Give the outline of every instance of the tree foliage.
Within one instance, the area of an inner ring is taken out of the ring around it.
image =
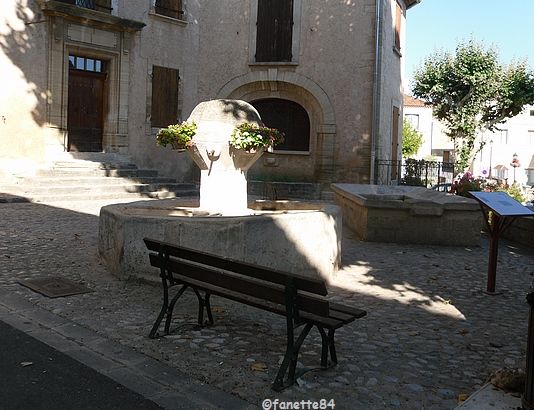
[[[416,129],[404,118],[403,125],[402,150],[403,157],[409,158],[415,156],[419,150],[423,143],[423,135]]]
[[[497,52],[472,40],[457,46],[455,53],[436,52],[428,57],[415,73],[412,91],[414,95],[433,107],[433,115],[445,124],[447,134],[454,142],[458,167],[462,171],[468,167],[476,153],[482,148],[483,142],[475,147],[477,131],[485,129],[492,131],[498,128],[498,124],[520,113],[525,105],[534,103],[534,74],[525,61],[512,63],[506,67],[499,63]]]

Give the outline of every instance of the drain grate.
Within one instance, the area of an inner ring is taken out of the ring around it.
[[[39,278],[21,281],[18,282],[19,284],[48,297],[53,298],[69,296],[79,294],[87,293],[92,291],[83,285],[62,277],[47,277],[45,278]]]

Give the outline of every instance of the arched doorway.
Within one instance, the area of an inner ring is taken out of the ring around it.
[[[275,150],[285,151],[306,152],[310,152],[310,120],[307,111],[299,104],[293,101],[277,98],[266,98],[253,101],[251,103],[258,111],[264,124],[269,127],[277,129],[285,133],[285,138],[284,142],[276,147]]]

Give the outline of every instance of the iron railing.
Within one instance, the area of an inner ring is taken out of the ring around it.
[[[64,3],[65,3],[74,5],[83,8],[99,11],[107,12],[111,12],[112,9],[110,0],[57,0]]]
[[[454,163],[450,163],[410,159],[404,159],[400,160],[375,160],[375,173],[377,180],[376,184],[385,185],[403,185],[431,187],[442,184],[452,184],[455,174]]]

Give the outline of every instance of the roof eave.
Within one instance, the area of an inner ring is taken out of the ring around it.
[[[420,3],[423,0],[405,0],[406,10],[407,8],[407,10],[416,5]]]

